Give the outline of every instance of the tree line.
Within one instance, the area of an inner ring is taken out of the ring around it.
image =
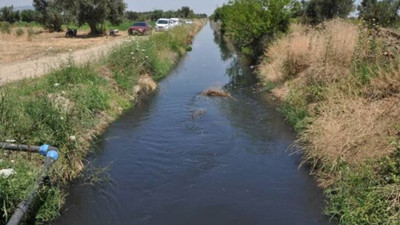
[[[36,10],[21,10],[23,11],[14,10],[13,6],[7,6],[0,9],[0,21],[11,23],[20,22],[38,22],[51,31],[62,31],[62,24],[75,24],[79,26],[86,24],[89,26],[92,34],[98,34],[103,33],[105,28],[104,24],[107,21],[114,25],[118,25],[124,21],[147,21],[149,20],[154,21],[162,17],[170,18],[174,17],[183,18],[203,18],[208,16],[205,14],[197,14],[191,9],[185,6],[180,9],[166,11],[160,10],[156,10],[149,12],[142,12],[126,11],[127,6],[124,0],[33,0],[33,5]]]
[[[337,18],[348,18],[351,14],[357,10],[359,19],[370,25],[391,26],[399,24],[400,20],[399,14],[400,6],[400,0],[362,0],[361,4],[356,8],[354,0],[303,0],[299,1],[291,0],[231,0],[222,6],[216,9],[211,17],[215,21],[219,21],[221,26],[222,33],[229,37],[240,50],[247,55],[256,58],[263,54],[266,45],[278,35],[287,31],[291,21],[296,20],[300,22],[312,25],[316,25],[326,20]]]
[[[23,11],[18,10],[14,10],[14,6],[6,6],[0,9],[0,21],[3,21],[11,23],[20,22],[28,22],[26,23],[34,22],[38,22],[40,16],[38,12],[34,10],[21,10]]]
[[[400,21],[399,13],[400,7],[400,0],[362,0],[360,5],[356,6],[354,4],[354,0],[311,0],[307,1],[303,0],[301,1],[296,1],[294,4],[293,16],[299,18],[301,22],[308,23],[314,25],[319,24],[325,20],[338,17],[342,18],[346,18],[353,12],[358,11],[358,16],[355,12],[355,16],[364,21],[370,25],[391,26],[397,25]]]
[[[185,6],[180,9],[176,10],[170,10],[166,11],[160,10],[155,10],[147,12],[143,12],[127,11],[126,14],[126,18],[131,21],[147,21],[145,20],[155,21],[160,18],[206,18],[208,14],[197,14],[189,7]]]

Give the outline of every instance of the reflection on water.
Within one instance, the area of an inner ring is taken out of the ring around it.
[[[241,64],[242,61],[215,37],[211,28],[207,25],[194,40],[193,49],[170,75],[160,83],[160,89],[152,96],[144,100],[140,105],[117,121],[105,132],[99,145],[100,150],[95,156],[95,166],[110,166],[109,174],[113,182],[94,187],[78,184],[73,187],[62,216],[55,224],[89,224],[188,225],[233,225],[237,224],[306,225],[330,224],[322,214],[322,194],[305,170],[298,170],[299,156],[288,156],[286,150],[294,140],[294,134],[274,108],[262,95],[253,93],[251,86],[255,80],[250,76],[251,69]],[[228,85],[233,99],[211,98],[200,96],[200,92],[217,83]],[[192,117],[195,110],[205,110],[201,117]]]

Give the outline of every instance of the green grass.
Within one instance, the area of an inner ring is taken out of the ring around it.
[[[367,162],[359,166],[343,165],[335,172],[340,174],[340,179],[331,187],[325,191],[328,201],[326,213],[340,221],[340,224],[346,225],[359,224],[400,224],[400,218],[399,204],[400,196],[400,145],[398,144],[397,151],[386,158]],[[332,175],[332,171],[329,171],[330,175]]]
[[[40,191],[40,195],[35,201],[35,213],[29,218],[41,222],[49,221],[57,217],[65,196],[62,186],[81,175],[84,157],[88,154],[90,146],[96,135],[104,129],[107,122],[115,119],[121,114],[121,110],[127,110],[133,106],[132,96],[136,96],[134,88],[140,75],[147,74],[158,80],[166,76],[176,61],[167,56],[172,54],[183,55],[188,46],[187,39],[194,26],[186,29],[182,28],[152,36],[144,40],[126,43],[116,48],[98,63],[79,65],[72,60],[68,60],[62,68],[54,71],[43,77],[35,79],[29,79],[13,83],[0,87],[0,141],[13,139],[20,143],[35,145],[41,145],[46,143],[56,146],[60,149],[61,157],[52,169],[51,176],[52,185],[47,185]],[[20,201],[24,199],[29,191],[42,165],[43,158],[25,153],[15,154],[0,150],[0,157],[4,161],[0,162],[0,169],[7,168],[12,168],[18,172],[7,179],[0,177],[0,202],[2,209],[0,220],[1,225],[5,223]]]

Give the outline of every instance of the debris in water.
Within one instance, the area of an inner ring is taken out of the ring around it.
[[[204,109],[199,109],[194,111],[193,110],[192,117],[193,120],[199,118],[203,117],[206,113],[206,110]]]
[[[5,177],[3,178],[7,178],[12,175],[16,173],[15,172],[14,169],[4,169],[0,170],[0,176]]]
[[[138,92],[143,92],[147,93],[155,91],[157,88],[157,84],[150,75],[146,74],[142,75],[141,75],[138,80],[138,84],[139,88],[140,88]],[[134,88],[136,92],[138,89],[136,86]]]
[[[232,98],[231,94],[226,91],[219,88],[211,88],[207,90],[202,93],[202,95],[210,97],[219,97]]]

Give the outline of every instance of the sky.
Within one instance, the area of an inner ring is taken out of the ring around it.
[[[208,15],[212,14],[212,13],[217,6],[221,6],[225,2],[228,0],[124,0],[128,5],[128,10],[139,11],[150,11],[155,9],[170,10],[174,10],[179,8],[183,6],[188,6],[193,9],[197,13],[207,13]],[[15,7],[32,5],[32,0],[0,0],[0,7],[14,5]]]

